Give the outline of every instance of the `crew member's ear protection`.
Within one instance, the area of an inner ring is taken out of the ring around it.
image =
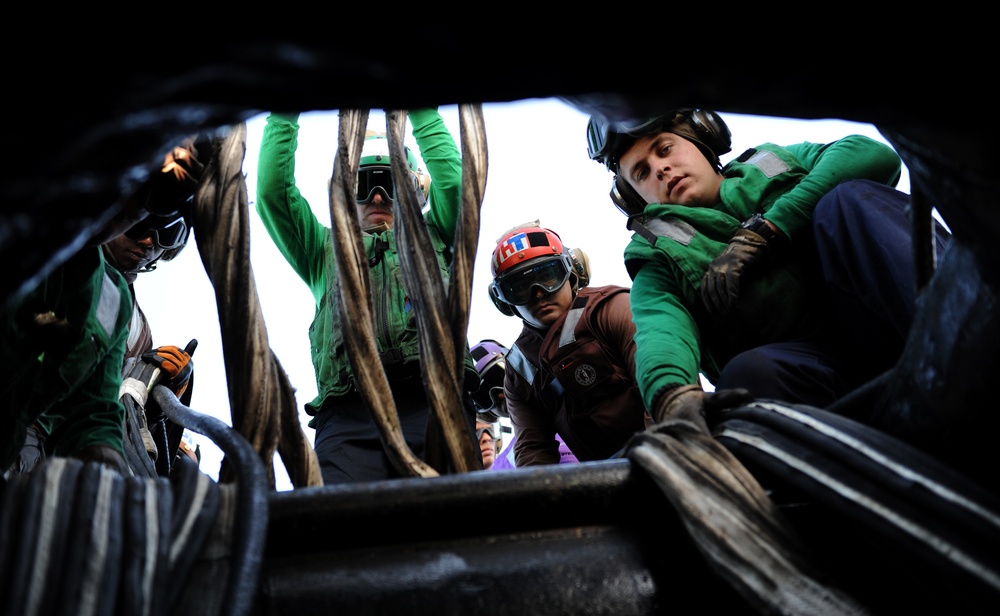
[[[576,287],[574,291],[574,297],[579,289],[589,286],[590,280],[590,275],[589,256],[580,248],[570,248],[569,251],[572,268],[572,272],[576,278]]]
[[[731,132],[722,118],[715,111],[700,109],[682,109],[677,112],[689,120],[686,124],[694,134],[690,134],[686,131],[678,132],[682,136],[692,140],[716,166],[720,167],[719,157],[731,151]],[[647,203],[625,178],[616,174],[613,180],[610,195],[612,203],[629,218],[641,216]],[[675,126],[681,123],[674,121]]]
[[[731,132],[722,118],[715,111],[700,109],[685,109],[679,111],[690,119],[690,124],[702,142],[707,147],[718,157],[730,152],[732,148]]]
[[[642,214],[647,203],[623,177],[615,175],[613,179],[610,195],[612,201],[618,209],[628,217],[638,216]]]
[[[489,287],[489,293],[491,301],[502,314],[506,316],[518,316],[514,311],[514,307],[504,301],[497,295],[492,283]]]

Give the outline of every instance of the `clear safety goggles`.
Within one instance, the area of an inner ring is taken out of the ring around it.
[[[149,215],[125,232],[125,236],[135,241],[151,236],[156,246],[164,250],[169,250],[178,248],[186,243],[188,235],[188,227],[183,217],[174,218]]]
[[[517,306],[528,304],[532,298],[534,287],[539,287],[547,293],[552,293],[558,290],[565,284],[569,277],[571,269],[568,258],[564,255],[528,265],[520,269],[516,269],[504,275],[493,283],[497,295],[506,303]]]

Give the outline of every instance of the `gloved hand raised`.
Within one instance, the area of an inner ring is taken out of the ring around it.
[[[724,409],[736,407],[753,401],[754,397],[746,389],[731,389],[712,392],[705,392],[700,385],[683,385],[670,389],[662,395],[655,405],[652,415],[655,422],[659,423],[671,420],[685,420],[694,424],[698,429],[706,434],[710,434],[707,422],[708,417]]]
[[[172,390],[178,397],[182,395],[186,388],[193,370],[193,361],[189,353],[176,346],[162,346],[144,353],[140,356],[145,361],[156,364],[168,380],[162,383]]]
[[[740,297],[740,280],[767,256],[768,248],[767,239],[748,229],[737,229],[725,251],[711,262],[701,281],[701,300],[710,314],[730,314]]]

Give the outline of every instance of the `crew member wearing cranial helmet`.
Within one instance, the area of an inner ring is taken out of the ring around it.
[[[625,266],[632,280],[631,305],[636,327],[636,372],[644,403],[657,421],[688,420],[707,433],[711,413],[758,396],[823,407],[893,366],[901,353],[915,309],[914,253],[905,214],[909,197],[893,188],[900,178],[901,160],[890,147],[862,135],[849,135],[831,143],[761,144],[722,166],[719,158],[731,149],[730,129],[715,111],[685,107],[642,121],[613,121],[601,116],[592,116],[587,129],[589,155],[613,172],[612,202],[628,217],[628,228],[636,232],[625,251]],[[937,250],[943,250],[948,233],[936,223]],[[702,391],[700,373],[717,387],[713,393]]]
[[[477,432],[481,432],[487,426],[499,426],[499,417],[509,418],[504,390],[505,370],[506,365],[505,358],[509,350],[493,339],[485,339],[473,346],[471,352],[482,381],[480,389],[472,395],[479,411],[480,421]],[[484,467],[493,470],[501,470],[517,468],[514,458],[514,447],[516,436],[506,441],[497,432],[493,460],[490,465],[486,467],[486,453],[484,448]],[[559,463],[575,463],[579,461],[557,432],[555,437],[558,442],[559,452]],[[589,278],[589,266],[583,251],[577,250],[572,253],[582,279]]]
[[[64,261],[5,313],[0,329],[0,467],[4,473],[28,472],[46,454],[98,462],[124,473],[130,472],[125,460],[124,436],[125,410],[119,398],[122,387],[122,370],[133,306],[129,285],[118,268],[111,265],[100,245],[114,239],[149,216],[177,215],[178,203],[174,196],[190,191],[187,187],[176,191],[175,168],[169,155],[152,170],[148,179],[126,199],[122,208],[109,223],[92,236],[86,246]]]
[[[493,467],[497,454],[503,446],[498,421],[500,416],[507,417],[505,397],[503,391],[504,369],[504,359],[508,349],[493,339],[485,339],[471,347],[470,352],[480,379],[479,388],[471,394],[477,410],[476,431],[479,440],[484,469],[488,470]]]
[[[166,154],[162,166],[152,174],[136,195],[154,205],[152,214],[120,236],[102,245],[107,261],[121,272],[128,283],[133,300],[133,317],[130,322],[125,359],[126,380],[142,374],[146,365],[155,365],[165,377],[162,383],[172,390],[183,404],[189,404],[193,394],[193,360],[183,344],[154,346],[151,327],[136,297],[134,283],[139,274],[155,271],[158,263],[172,261],[184,249],[190,236],[194,199],[206,166],[213,153],[214,141],[208,133],[186,138]],[[125,388],[122,399],[128,413],[125,438],[126,460],[134,474],[141,476],[151,475],[170,476],[181,444],[184,428],[166,417],[157,404],[132,388]],[[139,457],[144,453],[152,460],[148,463]]]
[[[136,299],[133,284],[139,273],[154,270],[156,261],[173,259],[183,248],[189,236],[189,219],[192,200],[211,152],[211,139],[206,134],[186,139],[166,153],[163,159],[152,168],[146,180],[126,198],[127,207],[146,210],[149,214],[124,232],[100,245],[106,264],[124,278],[131,307],[131,317],[120,330],[126,332],[124,366],[134,366],[141,356],[159,367],[166,378],[163,382],[186,404],[191,398],[190,382],[193,368],[190,355],[178,346],[162,346],[155,349],[149,324]],[[176,449],[183,428],[167,420],[155,403],[143,408],[148,399],[144,397],[136,412],[144,414],[135,421],[126,414],[124,442],[125,462],[134,475],[147,468],[152,476],[154,467],[165,476],[169,475],[171,452]],[[72,438],[74,422],[65,420],[65,404],[56,404],[38,417],[27,427],[27,438],[11,473],[28,473],[44,458],[67,449],[61,442]],[[139,469],[133,451],[152,459]],[[134,443],[129,439],[141,430]],[[121,361],[116,368],[120,373],[123,369]],[[132,406],[127,404],[126,413],[132,412]],[[129,387],[125,391],[135,392],[137,388]]]
[[[136,301],[133,285],[139,274],[154,271],[159,263],[172,261],[184,248],[190,236],[193,200],[207,162],[212,153],[211,139],[204,135],[185,139],[165,155],[162,166],[155,170],[131,198],[144,200],[152,213],[119,236],[103,244],[102,249],[108,262],[124,276],[132,293],[134,311],[125,359],[138,356],[152,347],[152,339],[148,322]]]
[[[431,409],[421,377],[418,324],[413,303],[405,286],[393,226],[393,202],[404,190],[427,202],[423,214],[431,242],[423,248],[435,257],[442,278],[447,281],[461,200],[462,156],[437,109],[409,110],[412,134],[431,179],[430,184],[407,147],[404,177],[395,177],[387,139],[379,133],[368,133],[360,155],[355,202],[370,279],[370,290],[374,303],[376,347],[389,382],[404,438],[411,451],[443,474],[455,471],[425,447]],[[378,480],[402,476],[385,451],[379,431],[358,388],[342,330],[339,284],[331,229],[320,222],[295,184],[295,158],[299,126],[298,115],[271,113],[267,118],[260,149],[256,208],[266,229],[289,264],[313,293],[316,314],[308,332],[318,393],[304,408],[315,431],[314,447],[325,484]],[[463,370],[465,389],[462,406],[467,415],[469,440],[476,448],[475,408],[469,391],[478,388],[479,379],[470,354],[466,354]]]
[[[558,433],[579,461],[601,460],[620,455],[632,435],[645,429],[649,424],[634,377],[634,331],[629,304],[629,288],[614,286],[589,287],[589,263],[583,250],[566,248],[557,232],[541,227],[538,220],[507,230],[498,241],[491,260],[493,279],[488,291],[494,304],[504,315],[520,317],[524,324],[521,333],[507,354],[504,387],[507,409],[514,432],[514,454],[517,467],[560,463]]]

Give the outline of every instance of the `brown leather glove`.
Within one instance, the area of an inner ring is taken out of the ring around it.
[[[120,474],[126,476],[131,474],[126,465],[124,458],[121,453],[109,446],[103,445],[89,445],[81,450],[74,456],[86,462],[92,461],[100,463],[116,471]]]
[[[764,237],[748,229],[737,229],[724,252],[712,261],[703,277],[700,289],[703,304],[709,313],[723,315],[731,313],[739,301],[741,278],[764,260],[768,252],[768,242]]]
[[[210,152],[203,152],[200,159],[194,138],[189,137],[165,156],[164,165],[160,172],[170,174],[179,182],[193,188],[197,185],[203,173],[206,161]]]
[[[656,423],[674,420],[682,420],[690,422],[706,434],[710,434],[707,420],[716,418],[718,412],[724,409],[739,406],[753,401],[754,397],[746,389],[731,389],[714,392],[705,392],[700,385],[686,385],[675,387],[664,393],[656,403],[652,413]]]
[[[184,214],[189,207],[188,202],[194,195],[204,171],[205,164],[210,156],[210,143],[202,146],[205,151],[200,154],[193,138],[189,138],[166,155],[163,166],[159,173],[153,173],[142,187],[137,192],[137,198],[142,199],[149,213],[161,216],[168,216],[177,213]]]

